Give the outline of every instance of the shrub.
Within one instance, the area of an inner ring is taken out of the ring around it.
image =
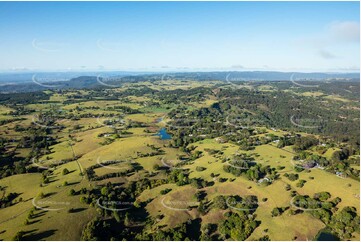
[[[68,169],[66,168],[65,167],[62,171],[62,175],[66,175],[70,173]]]
[[[290,173],[291,174],[285,173],[284,176],[288,178],[290,181],[294,181],[298,179],[299,178],[298,174]]]
[[[196,169],[196,171],[200,172],[206,170],[206,168],[204,167],[197,166]]]
[[[227,209],[227,206],[225,197],[221,195],[217,196],[213,199],[213,207],[224,210]]]
[[[302,187],[303,187],[306,182],[305,180],[299,180],[297,184],[296,185],[296,186],[301,188]]]
[[[69,191],[69,195],[72,196],[76,194],[76,193],[74,189],[70,189]]]
[[[161,195],[164,195],[170,192],[172,189],[168,189],[170,188],[162,190],[160,192]]]

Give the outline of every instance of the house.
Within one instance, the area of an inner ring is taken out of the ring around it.
[[[266,177],[264,178],[263,178],[259,180],[258,179],[258,183],[268,182],[271,183],[272,181],[270,178]]]
[[[325,168],[321,166],[317,163],[318,164],[314,167],[316,168],[323,169],[321,170],[325,169]]]
[[[113,135],[113,133],[102,133],[97,136],[99,137],[109,137]]]
[[[216,137],[218,138],[215,138],[215,141],[219,143],[223,143],[227,142],[224,138],[220,137]]]
[[[336,176],[340,177],[341,178],[346,178],[347,176],[342,172],[336,172]]]

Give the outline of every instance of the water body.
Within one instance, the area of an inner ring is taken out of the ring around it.
[[[329,231],[328,229],[323,229],[321,230],[320,230],[318,234],[316,236],[316,241],[339,241],[340,239]]]
[[[157,135],[160,136],[161,140],[167,140],[171,139],[171,135],[167,133],[166,128],[161,128],[159,132],[158,131]]]

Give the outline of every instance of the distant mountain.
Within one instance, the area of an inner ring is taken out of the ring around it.
[[[19,74],[0,74],[0,92],[4,93],[21,92],[31,92],[52,89],[81,89],[104,88],[110,88],[119,86],[125,82],[151,81],[160,80],[166,81],[171,79],[188,80],[192,79],[200,81],[211,80],[218,80],[228,82],[251,81],[289,81],[293,80],[320,81],[326,80],[349,81],[359,81],[360,73],[295,73],[264,71],[252,71],[238,72],[234,71],[232,72],[189,72],[148,74],[150,73],[125,73],[113,72],[103,73],[102,77],[94,75],[83,75],[74,77],[74,75],[78,75],[81,73],[42,73],[37,75],[33,73]]]
[[[149,74],[139,75],[135,77],[133,75],[133,79],[142,80],[167,80],[172,79],[187,80],[191,79],[200,81],[205,80],[216,80],[232,82],[239,81],[289,81],[293,80],[314,81],[333,80],[358,81],[360,77],[360,73],[312,73],[290,72],[261,71],[260,71],[231,71],[226,72],[179,72],[165,73]]]
[[[123,76],[138,75],[149,74],[151,73],[139,72],[135,72],[113,71],[109,71],[97,72],[93,71],[81,72],[72,71],[66,72],[65,71],[61,72],[33,72],[30,71],[26,72],[6,72],[0,73],[0,85],[11,84],[28,83],[33,82],[34,79],[39,79],[43,82],[51,82],[63,80],[70,80],[70,79],[82,76],[99,76],[97,75],[106,76]]]
[[[205,72],[183,73],[169,73],[169,75],[191,77],[201,79],[211,79],[229,81],[285,81],[290,80],[292,76],[294,79],[311,80],[321,80],[344,79],[359,79],[361,73],[312,73],[290,72],[262,71],[232,71],[230,72]]]
[[[17,92],[30,92],[46,90],[53,89],[67,89],[71,88],[78,89],[88,88],[86,87],[92,88],[96,87],[98,82],[96,81],[96,77],[92,76],[83,76],[85,77],[81,77],[73,78],[68,81],[41,82],[36,80],[32,82],[19,83],[13,84],[9,84],[1,85],[0,88],[0,92],[6,93]]]

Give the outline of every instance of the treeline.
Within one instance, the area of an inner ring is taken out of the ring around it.
[[[337,204],[341,202],[341,198],[337,197],[331,200],[331,194],[327,192],[321,192],[319,193],[315,193],[313,197],[297,195],[292,199],[292,204],[297,208],[290,211],[293,215],[305,211],[309,213],[313,216],[321,220],[331,231],[335,235],[342,240],[348,240],[352,238],[352,234],[359,231],[360,227],[360,218],[355,207],[345,207],[340,211],[336,208]]]

